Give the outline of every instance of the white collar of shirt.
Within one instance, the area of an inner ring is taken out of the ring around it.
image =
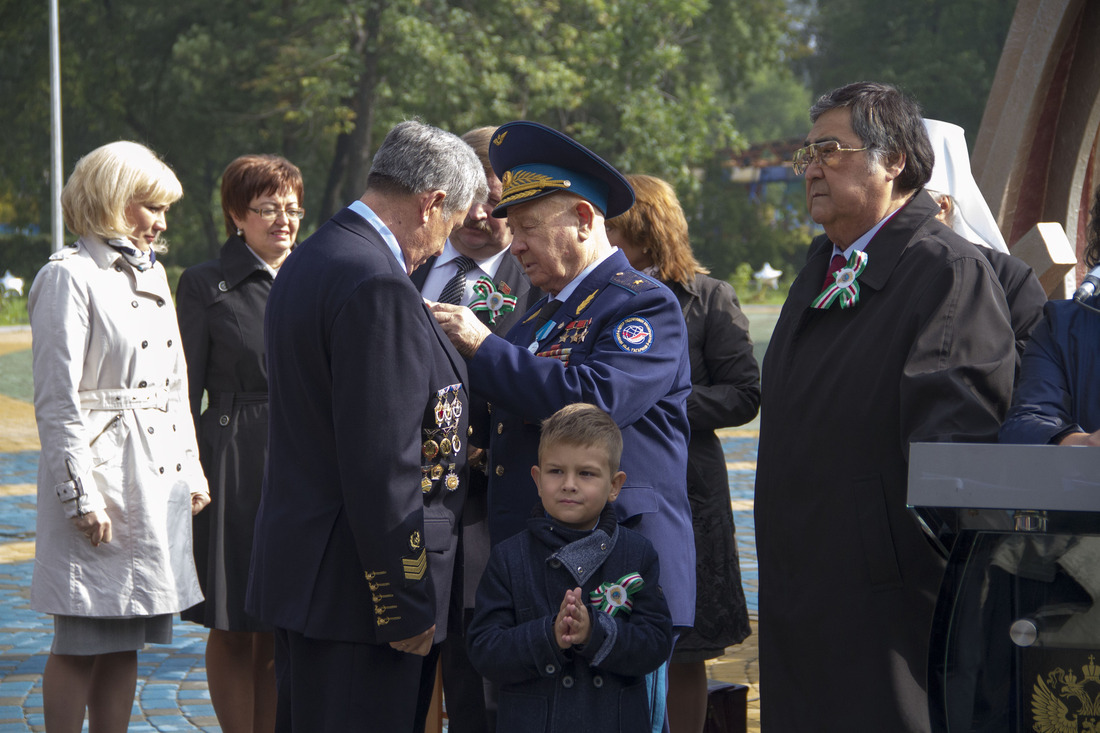
[[[549,299],[551,300],[557,300],[565,303],[572,294],[586,277],[615,252],[617,248],[611,246],[610,250],[587,267],[564,287],[557,295]]]
[[[271,276],[274,279],[277,275],[278,270],[272,267],[261,257],[245,241],[246,247],[248,250]]]
[[[509,253],[509,247],[487,258],[474,260],[480,270],[491,279],[495,277],[503,257]],[[450,264],[461,255],[448,239],[445,243],[443,250],[434,263],[433,269]],[[457,270],[457,266],[451,269]]]
[[[845,258],[849,257],[853,251],[863,251],[884,224],[896,214],[899,208],[882,219],[847,248],[842,250],[834,242],[833,255],[841,254]]]
[[[401,248],[394,234],[370,208],[360,200],[355,200],[347,208],[358,214],[379,233],[402,268],[407,272],[407,268]]]

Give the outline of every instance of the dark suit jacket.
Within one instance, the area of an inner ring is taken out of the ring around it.
[[[805,726],[805,711],[814,710],[815,731],[851,731],[852,714],[846,702],[850,679],[860,679],[859,728],[870,731],[925,731],[929,727],[926,688],[928,638],[944,563],[906,506],[908,448],[911,441],[993,441],[1011,394],[1015,354],[1008,309],[992,268],[980,250],[934,219],[936,206],[929,196],[917,195],[885,223],[866,248],[869,263],[859,279],[860,301],[850,309],[809,307],[821,290],[833,245],[827,239],[815,245],[792,287],[775,328],[764,360],[755,507],[759,586],[762,719],[770,730],[798,730]]]
[[[664,588],[675,625],[692,625],[695,602],[695,556],[690,507],[686,489],[688,423],[685,403],[691,389],[686,330],[678,302],[670,289],[630,268],[624,253],[617,251],[593,270],[557,312],[551,329],[536,343],[537,356],[528,349],[535,339],[535,307],[503,338],[489,335],[468,364],[474,391],[492,403],[490,459],[490,528],[494,544],[522,530],[538,497],[529,469],[536,463],[541,420],[568,404],[585,401],[606,410],[622,429],[624,448],[620,466],[627,475],[625,486],[614,505],[619,522],[647,537],[659,552]]]
[[[406,638],[437,624],[436,642],[444,636],[460,509],[466,489],[465,461],[468,418],[465,365],[423,304],[415,287],[376,231],[353,210],[341,211],[288,256],[272,289],[266,310],[265,329],[270,395],[269,459],[258,517],[248,601],[249,611],[269,623],[322,640],[380,643]],[[447,452],[442,439],[459,439],[459,450]],[[450,472],[461,478],[453,491],[444,484]]]
[[[470,469],[470,481],[462,516],[461,553],[458,561],[462,566],[459,576],[461,580],[461,608],[473,610],[477,586],[488,561],[490,546],[487,520],[488,504],[488,480],[483,466]],[[513,312],[502,314],[490,325],[488,311],[475,311],[479,319],[497,335],[505,335],[533,304],[543,297],[543,291],[532,286],[518,261],[509,251],[501,259],[494,279],[494,286],[516,296],[517,301]],[[470,439],[471,444],[486,448],[489,443],[488,427],[489,407],[486,401],[474,395],[471,399],[472,405],[470,421],[473,429]],[[432,257],[411,274],[411,280],[418,290],[422,290],[428,274],[434,265],[437,257]]]

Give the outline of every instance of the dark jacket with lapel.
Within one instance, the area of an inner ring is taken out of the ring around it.
[[[444,635],[460,511],[465,491],[465,445],[468,415],[465,365],[423,304],[416,289],[379,234],[356,213],[345,208],[287,257],[269,297],[265,326],[270,394],[269,459],[258,517],[248,601],[250,611],[267,622],[317,639],[379,643],[406,638],[437,624],[436,642]],[[460,480],[447,487],[449,474]]]
[[[474,391],[492,404],[490,459],[490,527],[493,544],[521,531],[538,496],[529,471],[536,462],[541,420],[568,404],[585,401],[606,410],[622,429],[624,448],[620,467],[627,473],[626,484],[614,506],[620,523],[645,535],[658,550],[669,605],[675,625],[692,624],[695,593],[695,555],[686,482],[688,423],[684,404],[691,388],[685,326],[678,303],[668,288],[630,268],[625,255],[617,251],[595,268],[558,310],[547,333],[536,341],[535,322],[539,303],[504,338],[489,336],[468,364]]]
[[[975,247],[935,220],[936,207],[928,196],[917,194],[880,229],[867,248],[868,266],[859,278],[860,300],[851,309],[809,307],[820,291],[833,247],[828,240],[816,242],[782,309],[764,360],[755,510],[759,579],[762,720],[769,730],[799,730],[811,714],[815,731],[926,731],[929,725],[926,692],[928,637],[944,563],[906,506],[908,447],[915,441],[993,441],[1008,404],[1014,370],[1014,339],[1003,295],[988,261]],[[851,709],[851,680],[858,680],[859,710]]]

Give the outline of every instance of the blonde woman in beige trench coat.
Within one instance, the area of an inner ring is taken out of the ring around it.
[[[32,324],[36,415],[42,448],[39,460],[35,565],[31,593],[32,608],[54,615],[54,640],[43,678],[45,724],[50,733],[79,732],[87,710],[91,732],[126,731],[136,685],[137,651],[147,642],[170,643],[172,615],[202,600],[192,557],[191,516],[210,502],[187,400],[186,370],[166,273],[153,254],[170,205],[183,194],[174,173],[148,149],[135,143],[117,142],[98,148],[79,161],[61,196],[67,228],[81,238],[75,245],[53,255],[36,277],[27,302]]]

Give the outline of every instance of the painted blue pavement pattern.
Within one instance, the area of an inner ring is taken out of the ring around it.
[[[206,629],[178,620],[174,626],[174,642],[169,645],[150,645],[138,656],[138,683],[129,731],[136,733],[179,731],[220,732],[206,685],[205,654]],[[30,609],[29,595],[33,561],[0,563],[0,733],[44,731],[41,679],[52,638],[52,618]],[[728,462],[730,485],[744,585],[751,614],[757,612],[757,572],[752,513],[753,487],[757,440],[754,431],[736,431],[721,438]],[[0,545],[34,540],[36,498],[34,493],[0,494]],[[0,453],[0,492],[16,485],[35,485],[38,451]]]

